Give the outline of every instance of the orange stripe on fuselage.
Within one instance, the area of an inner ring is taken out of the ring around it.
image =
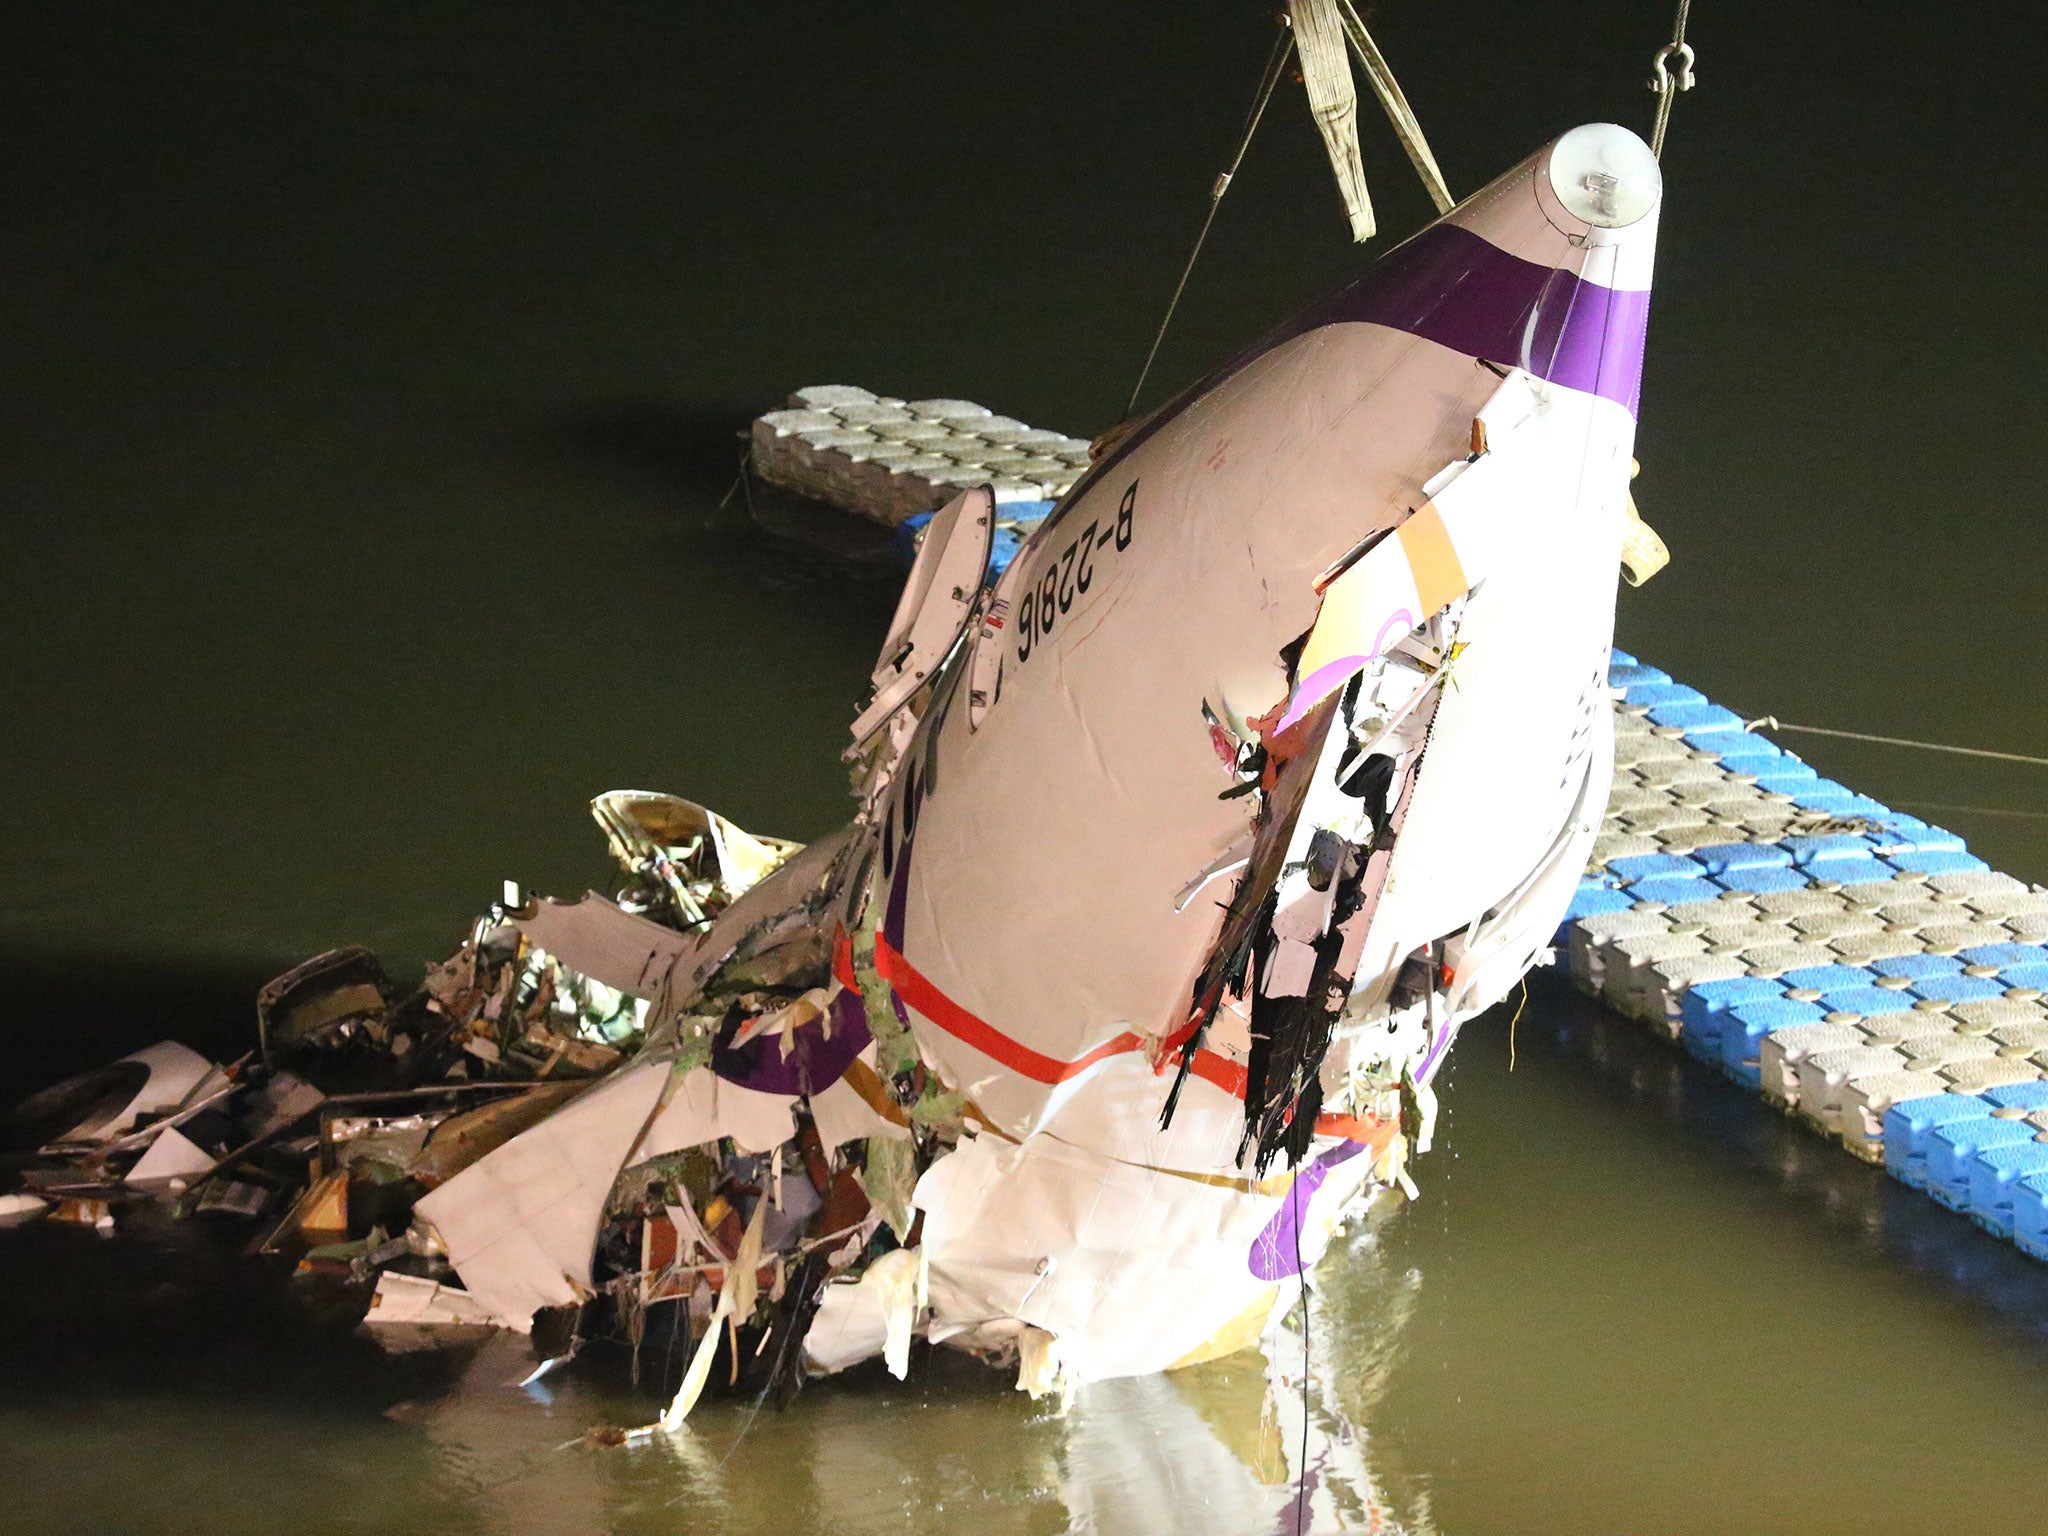
[[[1469,589],[1469,582],[1440,513],[1433,502],[1427,502],[1395,530],[1409,565],[1420,602],[1421,616],[1430,616]]]

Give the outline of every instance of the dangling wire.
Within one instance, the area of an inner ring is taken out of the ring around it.
[[[1298,1171],[1286,1198],[1293,1203],[1292,1233],[1297,1277],[1300,1285],[1300,1308],[1302,1335],[1302,1374],[1301,1391],[1303,1419],[1296,1494],[1294,1531],[1306,1533],[1308,1529],[1307,1518],[1311,1397],[1309,1377],[1311,1344],[1310,1299],[1307,1273],[1302,1262],[1300,1231],[1305,1215],[1305,1205],[1298,1198],[1300,1175]]]
[[[1650,144],[1653,155],[1660,159],[1673,103],[1678,92],[1690,90],[1695,83],[1693,72],[1695,52],[1684,39],[1691,0],[1678,0],[1673,39],[1654,55],[1649,87],[1659,97]]]
[[[1281,33],[1276,39],[1261,77],[1255,102],[1229,167],[1218,176],[1212,188],[1208,211],[1124,411],[1126,420],[1131,416],[1209,232],[1219,206],[1243,160],[1292,49],[1293,37],[1285,17],[1281,18]]]

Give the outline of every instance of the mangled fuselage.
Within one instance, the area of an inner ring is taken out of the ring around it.
[[[1363,1191],[1399,1181],[1434,1119],[1430,1085],[1460,1024],[1513,988],[1556,931],[1604,808],[1612,738],[1604,676],[1624,529],[1659,187],[1655,161],[1624,129],[1576,129],[1394,251],[1361,280],[1133,429],[1108,451],[992,586],[983,581],[993,504],[970,492],[934,520],[855,733],[860,812],[849,829],[796,855],[702,928],[604,980],[650,1001],[648,1050],[577,1104],[452,1179],[424,1203],[465,1283],[507,1319],[587,1290],[589,1240],[617,1172],[748,1126],[735,1150],[777,1159],[801,1141],[824,1208],[849,1168],[866,1196],[859,1226],[798,1231],[769,1283],[779,1294],[812,1252],[810,1295],[783,1315],[818,1370],[901,1349],[908,1332],[1020,1357],[1027,1385],[1160,1370],[1250,1343]],[[759,1306],[768,1195],[760,1191],[737,1248],[722,1243],[716,1317]]]

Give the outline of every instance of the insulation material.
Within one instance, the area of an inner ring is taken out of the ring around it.
[[[1624,533],[1622,557],[1624,574],[1631,586],[1641,586],[1669,564],[1670,553],[1661,536],[1642,518],[1632,495],[1627,504],[1628,517]]]
[[[863,1279],[863,1285],[873,1288],[883,1325],[882,1355],[888,1371],[899,1380],[907,1379],[909,1351],[913,1333],[926,1300],[926,1279],[923,1251],[897,1248],[873,1261]]]
[[[1041,1329],[1026,1326],[1018,1337],[1019,1370],[1016,1387],[1037,1401],[1059,1389],[1061,1375],[1058,1342],[1053,1335]]]

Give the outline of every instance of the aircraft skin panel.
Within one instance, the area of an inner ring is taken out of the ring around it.
[[[903,604],[869,704],[856,819],[733,899],[647,989],[668,1033],[623,1071],[423,1200],[471,1293],[506,1322],[583,1294],[607,1191],[667,1110],[677,1057],[702,1038],[692,1002],[718,998],[722,1030],[741,1023],[712,974],[753,987],[762,974],[833,979],[775,1054],[716,1044],[698,1087],[741,1084],[763,1114],[850,1083],[841,1129],[870,1128],[862,1186],[903,1243],[818,1303],[825,1368],[882,1351],[900,1375],[908,1334],[1021,1356],[1026,1389],[1160,1370],[1230,1345],[1263,1308],[1286,1305],[1363,1188],[1407,1183],[1405,1157],[1428,1149],[1437,1106],[1430,1084],[1465,1017],[1507,993],[1557,926],[1600,821],[1614,751],[1605,689],[1661,180],[1647,145],[1608,124],[1573,130],[1123,438],[1047,520],[990,595],[978,586],[987,499],[970,490],[947,519],[975,538],[953,551],[943,529]],[[552,912],[645,983],[632,934]],[[917,1071],[890,1013],[908,1026],[927,1073]]]
[[[1285,651],[1317,622],[1317,580],[1367,539],[1397,526],[1478,446],[1472,425],[1520,368],[1539,407],[1476,465],[1499,481],[1501,546],[1462,602],[1455,660],[1356,984],[1367,989],[1418,944],[1462,930],[1530,877],[1567,827],[1585,758],[1589,685],[1609,644],[1655,223],[1592,231],[1557,208],[1544,151],[1393,252],[1362,280],[1145,426],[1093,470],[1002,578],[1005,626],[975,642],[1004,646],[999,694],[978,713],[938,705],[909,754],[928,766],[900,790],[909,827],[896,848],[890,939],[931,1010],[903,997],[925,1057],[1013,1137],[1047,1127],[1108,1156],[1131,1153],[1130,1122],[1148,1087],[1130,1068],[1180,1026],[1235,882],[1221,877],[1176,912],[1186,882],[1246,836],[1257,810],[1213,741],[1207,712],[1243,740],[1289,693]],[[1173,1153],[1234,1167],[1227,1074],[1215,1069],[1181,1106],[1191,1123]],[[1162,1105],[1169,1079],[1147,1067]]]
[[[1465,358],[1378,326],[1343,325],[1293,341],[1146,444],[1067,516],[1067,534],[1019,555],[1001,696],[974,730],[961,709],[940,723],[935,784],[916,807],[903,952],[954,1001],[1046,1055],[1071,1061],[1126,1030],[1159,1038],[1178,1026],[1230,889],[1224,880],[1178,914],[1174,900],[1188,880],[1251,827],[1252,797],[1218,798],[1239,782],[1214,748],[1202,706],[1240,722],[1272,710],[1288,688],[1280,651],[1315,620],[1314,578],[1366,535],[1392,526],[1498,380]],[[1047,1086],[1001,1080],[976,1100],[1016,1135],[1052,1107]],[[984,1079],[990,1065],[942,1031],[921,1040],[956,1081]],[[1359,408],[1395,381],[1415,410]],[[1233,462],[1233,444],[1279,442],[1279,452],[1250,464]],[[1050,632],[1024,611],[1033,600],[1053,608]],[[1068,551],[1092,528],[1093,567]],[[1116,548],[1118,517],[1129,504],[1129,545]]]
[[[1515,467],[1495,492],[1517,502],[1502,526],[1503,543],[1468,600],[1456,628],[1458,646],[1376,921],[1400,931],[1409,948],[1456,931],[1509,894],[1541,859],[1569,819],[1591,749],[1590,718],[1609,709],[1603,678],[1611,638],[1633,423],[1611,402],[1555,390],[1548,408],[1495,451]]]

